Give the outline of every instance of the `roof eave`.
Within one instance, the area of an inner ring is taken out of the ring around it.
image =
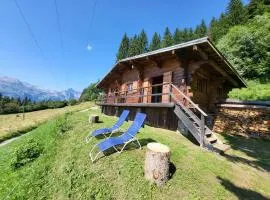
[[[207,41],[210,46],[215,50],[218,55],[218,56],[222,58],[226,64],[233,72],[241,82],[242,84],[242,86],[247,87],[247,83],[245,81],[241,76],[231,64],[227,59],[227,58],[223,56],[223,55],[215,46],[211,41],[211,40],[208,39]]]

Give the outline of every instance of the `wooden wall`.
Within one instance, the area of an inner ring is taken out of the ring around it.
[[[101,106],[102,110],[103,113],[110,116],[120,116],[120,115],[124,109],[128,109],[130,112],[129,116],[129,120],[134,120],[135,116],[137,112],[142,112],[147,114],[147,118],[146,119],[145,124],[155,127],[168,129],[171,130],[176,130],[178,125],[178,119],[174,113],[174,108],[162,107],[133,107],[119,106],[103,105],[105,106]]]
[[[163,76],[163,82],[171,82],[178,87],[181,91],[187,95],[205,111],[208,112],[215,112],[215,104],[218,99],[226,98],[227,94],[233,87],[219,74],[214,70],[212,66],[205,64],[205,61],[182,61],[175,56],[170,58],[158,63],[148,61],[144,64],[137,63],[132,67],[128,67],[120,74],[118,74],[119,79],[112,80],[108,87],[112,89],[105,88],[105,91],[116,91],[114,90],[122,91],[127,90],[127,83],[133,83],[133,89],[137,89],[143,87],[147,87],[151,86],[152,77]],[[130,97],[127,98],[125,103],[151,103],[151,96],[141,98],[133,96],[139,95],[139,92],[133,92],[128,93]],[[207,91],[199,92],[197,86],[198,79],[206,79],[207,83]],[[166,103],[170,101],[169,95],[162,95],[162,103]],[[143,91],[144,94],[151,94],[151,87]],[[163,88],[163,92],[169,92],[169,88],[165,86]],[[218,94],[218,91],[222,91],[222,95]],[[107,103],[113,103],[112,101]]]

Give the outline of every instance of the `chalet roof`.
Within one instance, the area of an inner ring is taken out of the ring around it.
[[[239,87],[245,87],[247,86],[244,80],[243,79],[235,69],[229,62],[207,37],[203,37],[198,39],[179,44],[149,52],[134,56],[123,59],[118,61],[104,77],[97,85],[97,87],[101,87],[105,81],[115,69],[117,69],[120,64],[122,63],[134,61],[152,56],[157,56],[164,53],[168,52],[175,51],[186,48],[191,47],[195,45],[199,46],[202,49],[208,54],[211,54],[212,59],[216,60],[220,67],[221,67],[227,71],[237,83],[238,83]]]

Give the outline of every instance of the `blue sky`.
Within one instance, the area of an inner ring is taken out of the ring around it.
[[[167,25],[172,31],[176,28],[193,27],[200,23],[201,19],[205,19],[208,24],[213,15],[218,17],[220,13],[225,11],[228,0],[149,0],[138,0],[134,1],[118,0],[111,1],[99,0],[97,2],[92,27],[90,23],[95,0],[57,0],[59,14],[63,40],[63,52],[62,54],[60,39],[57,22],[54,0],[17,0],[40,45],[43,55],[37,47],[33,39],[30,35],[16,6],[14,0],[2,0],[0,8],[0,76],[8,76],[16,78],[47,89],[62,90],[69,88],[73,88],[80,91],[92,82],[96,81],[105,75],[115,62],[115,55],[124,32],[130,36],[139,32],[144,28],[148,35],[150,40],[154,30],[162,34]],[[88,40],[92,49],[87,51]],[[248,0],[243,1],[247,3]]]

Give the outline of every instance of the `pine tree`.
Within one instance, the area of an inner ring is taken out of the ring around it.
[[[177,27],[176,30],[175,30],[173,38],[174,38],[174,44],[179,44],[183,42],[184,42],[184,35],[183,31],[178,29]]]
[[[228,3],[227,10],[228,22],[230,26],[238,25],[240,24],[244,24],[247,20],[247,11],[243,4],[241,0],[230,0],[229,5]]]
[[[117,57],[117,61],[125,58],[128,56],[129,44],[129,38],[128,38],[126,33],[125,33],[122,39],[118,52],[116,56]]]
[[[188,29],[186,28],[184,28],[183,33],[183,42],[187,42],[189,40],[189,36]]]
[[[264,12],[264,0],[250,0],[250,2],[247,7],[248,17],[249,18],[251,19],[252,18],[257,15],[262,15]]]
[[[140,50],[138,38],[136,34],[134,36],[130,41],[129,49],[128,51],[128,55],[129,57],[132,56],[138,55],[140,52]]]
[[[163,38],[162,42],[162,46],[163,48],[165,47],[172,46],[174,43],[172,35],[168,27],[166,27]]]
[[[139,54],[144,53],[148,51],[148,39],[146,34],[144,30],[143,29],[138,37],[138,40]]]
[[[152,38],[152,39],[149,49],[151,51],[153,51],[161,48],[161,40],[160,35],[156,32],[155,32]]]
[[[195,35],[192,28],[189,28],[188,30],[187,37],[187,41],[189,41],[195,39]]]
[[[202,20],[200,25],[197,26],[194,33],[194,38],[201,38],[206,36],[207,34],[207,28],[206,24],[204,20]]]
[[[228,20],[228,17],[223,13],[221,13],[220,17],[217,21],[214,17],[211,21],[210,26],[210,36],[214,43],[217,43],[219,39],[221,39],[228,31],[230,27]]]
[[[216,29],[218,22],[216,18],[214,17],[212,17],[209,27],[209,36],[211,40],[215,42],[217,38],[216,37]]]

